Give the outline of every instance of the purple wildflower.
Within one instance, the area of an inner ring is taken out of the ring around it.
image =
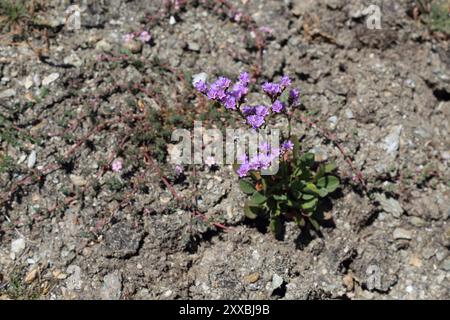
[[[222,101],[226,98],[226,94],[225,92],[231,84],[231,80],[228,79],[224,77],[220,77],[213,83],[211,85],[207,94],[208,98],[212,100]]]
[[[146,31],[142,31],[139,35],[139,39],[142,43],[146,43],[151,42],[149,41],[153,38],[152,37],[150,33]]]
[[[121,159],[117,159],[113,161],[111,165],[112,171],[116,172],[120,172],[122,170],[123,164],[122,160]]]
[[[240,81],[233,85],[231,92],[232,94],[236,99],[236,100],[240,101],[248,94],[248,90],[247,85]]]
[[[281,113],[279,112],[283,111],[284,107],[283,103],[278,100],[277,100],[273,103],[272,107],[272,111],[276,113]]]
[[[299,99],[299,91],[296,89],[291,89],[289,93],[289,104],[294,106],[298,103]]]
[[[184,171],[183,167],[180,165],[176,165],[175,168],[175,172],[177,175],[181,175]]]
[[[287,140],[283,142],[281,146],[283,150],[284,151],[293,150],[294,145],[292,141],[291,140]]]
[[[265,122],[265,118],[269,113],[269,109],[266,107],[262,105],[257,105],[259,106],[244,106],[242,111],[245,116],[247,116],[247,123],[253,127],[255,129],[256,129],[262,126]]]
[[[272,98],[277,96],[282,92],[282,88],[279,84],[275,83],[265,82],[262,86],[263,91],[271,97],[273,97]]]
[[[280,81],[280,84],[283,89],[284,89],[291,85],[292,82],[291,81],[289,77],[287,76],[283,76]]]
[[[269,114],[269,108],[266,107],[262,105],[259,105],[255,107],[255,114],[260,116],[265,117]]]
[[[244,114],[246,116],[251,115],[255,113],[255,107],[247,105],[242,108],[243,115]]]
[[[228,88],[231,84],[231,80],[227,78],[223,77],[219,77],[214,84],[215,84],[219,87],[224,90]]]
[[[223,103],[226,109],[236,109],[236,98],[231,95],[227,95],[224,100],[224,103]]]
[[[247,117],[247,123],[252,126],[253,129],[257,129],[261,127],[264,124],[265,120],[263,116],[257,115],[251,115]]]
[[[226,94],[224,89],[223,89],[216,85],[218,84],[212,83],[207,94],[208,98],[212,100],[216,100],[220,101],[226,97]]]
[[[133,40],[134,40],[135,36],[134,33],[128,33],[124,35],[123,36],[123,42],[127,43]]]
[[[194,85],[195,88],[200,92],[204,94],[206,94],[208,90],[208,88],[206,84],[203,80],[198,80],[200,81],[197,81]]]
[[[238,168],[237,172],[240,178],[247,176],[247,175],[250,170],[250,164],[247,162],[244,163],[243,162],[239,168]]]
[[[243,84],[244,85],[248,85],[249,81],[250,83],[250,78],[248,73],[246,72],[244,72],[240,74],[239,78],[239,82]]]

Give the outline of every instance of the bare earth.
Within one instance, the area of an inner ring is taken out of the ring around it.
[[[167,11],[162,1],[86,1],[87,7],[81,7],[81,29],[69,31],[64,20],[69,1],[49,1],[36,14],[41,21],[22,38],[3,31],[0,43],[0,298],[78,299],[450,299],[450,134],[450,56],[448,35],[433,32],[410,16],[411,1],[385,1],[333,0],[327,1],[271,0],[192,1]],[[298,119],[292,129],[303,138],[303,146],[337,162],[343,187],[329,208],[329,224],[322,226],[322,234],[303,232],[293,223],[287,224],[283,241],[245,219],[237,176],[230,166],[186,168],[184,175],[176,177],[173,166],[165,160],[171,128],[188,127],[201,118],[207,126],[239,125],[193,91],[191,76],[205,71],[211,80],[220,75],[235,77],[244,70],[260,75],[258,82],[289,74],[301,92],[306,116],[335,134],[368,183],[366,193],[352,179],[352,171],[335,146]],[[381,30],[368,30],[362,10],[370,4],[380,5],[382,15]],[[152,36],[151,44],[123,44],[123,34],[148,30]],[[113,172],[109,166],[116,157],[124,160],[122,173]]]

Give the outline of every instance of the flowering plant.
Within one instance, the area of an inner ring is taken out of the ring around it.
[[[254,130],[258,132],[264,130],[272,117],[277,116],[286,116],[288,123],[288,133],[280,148],[271,147],[269,143],[264,142],[259,145],[259,153],[251,157],[246,154],[238,155],[238,162],[235,166],[236,171],[240,178],[239,184],[242,191],[249,196],[244,208],[246,216],[250,219],[263,218],[269,221],[270,228],[277,236],[281,235],[284,220],[288,219],[295,220],[300,227],[311,225],[314,229],[319,230],[318,213],[322,200],[339,187],[339,179],[331,174],[336,168],[330,163],[316,162],[312,153],[303,153],[300,147],[299,139],[291,134],[291,117],[299,102],[299,91],[295,89],[286,90],[291,86],[291,81],[288,76],[283,76],[279,82],[266,82],[261,86],[270,104],[249,105],[246,100],[249,90],[250,79],[248,73],[242,73],[234,84],[227,78],[221,77],[209,85],[201,80],[194,83],[195,88],[209,99],[219,102],[225,109],[233,111],[242,118],[244,122]],[[266,171],[274,161],[278,161],[278,172],[268,175]]]

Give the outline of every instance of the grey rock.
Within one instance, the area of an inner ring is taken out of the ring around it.
[[[75,186],[83,186],[87,184],[87,181],[82,176],[76,175],[71,174],[69,177],[70,177],[70,179]]]
[[[13,89],[7,89],[0,92],[0,99],[8,98],[16,95],[16,91]]]
[[[408,230],[401,228],[396,228],[393,233],[393,235],[394,239],[398,240],[399,239],[411,240],[412,238],[412,232]]]
[[[115,271],[106,275],[103,280],[103,285],[101,289],[100,295],[101,299],[106,300],[119,300],[122,292],[122,277],[119,271]]]
[[[442,262],[440,266],[441,268],[442,269],[446,271],[450,271],[450,256],[448,257]]]
[[[414,216],[410,218],[410,223],[415,226],[418,227],[423,227],[427,225],[427,222],[424,220],[418,217],[417,217]]]
[[[110,52],[111,52],[113,47],[109,42],[104,39],[102,39],[96,43],[95,48],[97,51]]]
[[[124,43],[123,43],[122,47],[125,49],[130,51],[131,53],[136,54],[141,52],[143,48],[143,46],[142,42],[133,40],[132,41],[128,41]]]
[[[66,273],[71,275],[67,278],[66,283],[67,289],[72,290],[81,290],[83,282],[81,278],[82,271],[80,267],[76,265],[70,265],[67,269]]]
[[[396,218],[399,218],[402,214],[404,210],[403,209],[398,201],[393,198],[388,198],[384,195],[386,194],[380,194],[380,193],[375,195],[375,199],[379,202],[384,211],[391,214]]]
[[[106,233],[105,236],[106,255],[115,257],[120,258],[125,258],[130,257],[136,254],[139,248],[141,241],[143,237],[143,233],[135,229],[130,225],[123,222],[119,222],[111,227]]]
[[[26,243],[24,238],[19,238],[17,239],[12,241],[11,244],[11,254],[13,259],[18,255],[22,253],[26,246]]]
[[[199,52],[200,50],[200,45],[198,43],[194,42],[188,42],[188,44],[187,48],[192,51]]]
[[[395,153],[398,149],[399,148],[400,136],[402,130],[402,126],[398,125],[393,127],[388,135],[384,138],[383,143],[383,149],[389,154],[395,154]]]

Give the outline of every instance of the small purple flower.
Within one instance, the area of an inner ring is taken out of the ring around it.
[[[272,107],[272,111],[276,113],[279,113],[283,111],[284,107],[283,103],[278,100],[277,100],[273,103]]]
[[[289,104],[294,106],[297,105],[297,104],[299,100],[299,91],[296,89],[291,89],[289,93],[289,99],[288,97]]]
[[[240,81],[236,83],[233,86],[231,91],[236,100],[241,101],[248,93],[248,89],[246,85]]]
[[[282,87],[284,89],[291,85],[292,82],[291,81],[289,77],[287,76],[283,76],[280,81],[280,84]]]
[[[282,89],[280,85],[276,83],[265,82],[262,86],[263,91],[271,97],[273,98],[274,97],[278,96],[282,91]]]
[[[236,98],[231,95],[227,95],[224,101],[224,105],[226,109],[232,109],[232,110],[236,109]]]
[[[239,168],[238,168],[237,172],[240,178],[247,176],[247,175],[250,170],[250,164],[247,162],[244,163],[243,162]]]
[[[250,115],[255,114],[255,107],[247,105],[245,105],[242,109],[243,114],[246,116]]]
[[[239,82],[243,84],[244,85],[248,85],[250,81],[250,78],[248,73],[246,72],[244,72],[240,74],[239,78]]]
[[[262,105],[259,105],[255,107],[255,114],[262,117],[266,117],[269,113],[269,108],[266,107]]]
[[[175,171],[176,175],[181,175],[184,171],[183,167],[180,165],[176,165],[175,167]]]
[[[117,159],[113,161],[111,165],[111,168],[113,172],[120,172],[122,170],[123,164],[123,163],[121,159]]]
[[[255,115],[251,115],[247,117],[247,123],[252,126],[253,129],[257,129],[261,127],[264,124],[265,120],[263,116]]]
[[[132,41],[132,39],[133,41],[135,37],[134,33],[128,33],[124,35],[123,36],[123,42],[127,43]]]
[[[212,100],[216,100],[220,101],[226,97],[226,95],[225,90],[220,87],[215,83],[211,84],[211,85],[207,94],[208,98]]]
[[[151,34],[150,33],[146,31],[142,31],[139,35],[139,40],[143,43],[149,43],[152,38]]]
[[[197,81],[194,85],[195,88],[200,92],[204,94],[206,94],[208,90],[208,88],[206,84],[203,80],[198,80],[200,81]]]
[[[224,90],[228,88],[231,84],[231,80],[227,78],[223,77],[219,77],[214,84],[218,86],[220,88]]]
[[[284,151],[293,150],[294,145],[292,141],[291,140],[287,140],[283,142],[281,146],[283,150]]]

